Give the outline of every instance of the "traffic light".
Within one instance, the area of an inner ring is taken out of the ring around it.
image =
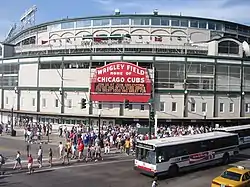
[[[129,108],[130,102],[129,104],[129,100],[126,99],[124,102],[125,106],[125,108]]]
[[[82,98],[81,103],[81,109],[87,108],[86,107],[86,103],[87,105],[86,100],[87,99]]]
[[[150,111],[150,120],[152,120],[153,121],[155,117],[155,115],[154,111]]]

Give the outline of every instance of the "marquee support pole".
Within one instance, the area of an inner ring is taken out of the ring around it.
[[[152,107],[150,102],[149,104],[149,139],[153,138],[152,137],[151,135],[152,133],[151,120],[151,113]]]
[[[158,129],[157,122],[158,124],[157,114],[155,114],[155,125],[154,123],[155,136],[157,139],[157,127]]]

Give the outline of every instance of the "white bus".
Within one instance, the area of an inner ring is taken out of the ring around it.
[[[239,145],[238,139],[238,135],[236,134],[224,132],[212,132],[208,133],[192,135],[189,135],[177,137],[171,137],[159,139],[155,139],[142,141],[138,141],[136,145],[136,156],[134,166],[134,168],[142,173],[152,176],[158,176],[167,174],[171,176],[176,176],[179,172],[186,171],[210,165],[218,163],[226,164],[229,163],[231,157],[239,153],[238,145]]]
[[[239,125],[241,126],[236,126],[228,127],[218,128],[214,129],[214,131],[227,132],[233,133],[237,133],[239,136],[239,144],[240,148],[245,148],[250,146],[250,125]]]

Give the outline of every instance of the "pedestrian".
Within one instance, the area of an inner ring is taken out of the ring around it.
[[[52,167],[52,163],[53,153],[51,148],[49,148],[49,161],[50,167]]]
[[[95,162],[99,161],[97,160],[99,159],[103,160],[102,156],[101,155],[101,148],[100,144],[97,144],[95,147]]]
[[[125,151],[128,156],[130,152],[130,147],[131,145],[130,140],[128,137],[125,142]]]
[[[64,156],[63,159],[63,163],[61,164],[65,164],[65,160],[67,160],[67,164],[69,165],[70,159],[69,161],[69,156],[71,152],[71,147],[65,146]]]
[[[157,181],[157,177],[155,177],[152,183],[152,187],[157,187],[159,185]]]
[[[2,136],[3,131],[3,127],[0,123],[0,136]]]
[[[0,175],[4,175],[5,172],[3,171],[2,167],[5,163],[5,158],[1,153],[0,156]]]
[[[39,146],[38,155],[37,162],[38,160],[39,168],[43,167],[42,166],[42,162],[43,154],[42,146]]]
[[[81,143],[79,143],[78,148],[78,160],[79,162],[82,157],[83,157],[84,145],[81,141]]]
[[[29,154],[28,159],[28,166],[27,164],[29,174],[32,174],[30,173],[34,172],[33,165],[33,158],[31,154]]]
[[[63,142],[60,142],[58,148],[59,146],[59,155],[60,157],[59,158],[60,160],[63,159],[64,153],[64,147],[62,143]]]
[[[110,152],[110,142],[107,140],[105,140],[104,153],[105,154],[109,154]]]
[[[18,150],[17,152],[16,159],[13,169],[14,171],[19,164],[20,167],[20,171],[22,169],[21,158],[21,154]]]
[[[77,146],[76,144],[73,144],[71,148],[72,148],[71,153],[72,151],[71,158],[71,159],[75,159],[76,158],[76,154]]]
[[[87,151],[87,153],[85,161],[88,162],[89,158],[91,162],[92,160],[92,154],[91,145],[89,145]]]

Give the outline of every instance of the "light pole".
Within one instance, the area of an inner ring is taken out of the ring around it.
[[[101,128],[100,124],[101,122],[101,110],[98,110],[98,138],[100,142],[101,136],[100,137]]]
[[[13,120],[14,116],[14,102],[11,109],[11,136],[15,136],[14,131],[14,118]],[[18,97],[18,89],[16,85],[14,88],[14,91],[17,97]]]

